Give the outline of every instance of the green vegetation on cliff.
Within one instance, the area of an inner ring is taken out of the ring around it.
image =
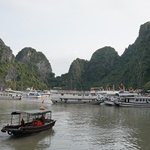
[[[72,65],[71,66],[67,75],[68,82],[66,82],[66,88],[68,84],[69,89],[80,89],[87,90],[91,88],[89,87],[104,87],[108,86],[111,88],[114,84],[117,89],[120,84],[123,84],[128,90],[130,87],[137,88],[143,88],[150,89],[149,85],[150,79],[150,26],[150,22],[148,22],[140,26],[139,36],[136,40],[135,43],[129,46],[125,51],[122,56],[118,56],[117,52],[113,48],[109,47],[105,47],[97,50],[93,54],[90,61],[86,61],[86,66],[85,63],[80,61],[80,66],[77,60],[73,61]]]
[[[122,56],[119,56],[115,49],[111,47],[107,46],[99,49],[95,51],[89,61],[82,59],[78,58],[71,63],[68,73],[64,74],[59,77],[54,77],[55,75],[52,71],[51,65],[45,56],[42,52],[37,52],[34,48],[27,47],[21,50],[16,56],[16,60],[10,48],[4,44],[4,43],[0,38],[0,86],[5,88],[9,87],[20,90],[29,87],[40,89],[49,89],[55,87],[62,87],[63,89],[67,89],[88,90],[92,87],[109,87],[111,88],[114,84],[117,89],[119,85],[122,84],[128,89],[132,86],[134,88],[143,88],[147,90],[150,89],[150,21],[140,26],[139,35],[135,42],[127,48],[125,50]]]

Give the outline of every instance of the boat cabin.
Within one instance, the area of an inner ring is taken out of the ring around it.
[[[30,123],[34,120],[40,120],[41,117],[44,117],[46,119],[51,119],[51,113],[53,113],[49,110],[28,110],[24,111],[15,111],[11,113],[11,125],[14,124],[19,124],[17,125],[21,124],[21,121],[23,118],[24,122],[25,123]]]

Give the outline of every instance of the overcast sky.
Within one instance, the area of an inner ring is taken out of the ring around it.
[[[0,37],[4,42],[8,46],[12,49],[14,56],[25,47],[31,47],[37,50],[42,52],[46,56],[49,61],[51,65],[52,69],[56,76],[60,76],[62,74],[67,73],[72,62],[77,58],[85,59],[86,60],[90,60],[91,56],[96,50],[105,46],[109,46],[113,47],[117,51],[119,55],[122,55],[124,51],[129,45],[134,43],[139,33],[140,25],[145,23],[150,20],[150,0],[0,0]]]

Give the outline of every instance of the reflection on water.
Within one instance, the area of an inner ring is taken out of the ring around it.
[[[11,136],[6,138],[1,141],[2,142],[2,146],[4,146],[4,149],[6,144],[7,146],[6,150],[7,149],[18,150],[32,150],[36,149],[40,150],[48,148],[50,148],[51,144],[51,139],[54,134],[54,130],[52,129],[53,130],[45,131],[41,132],[41,133],[28,136],[24,137],[17,137]]]
[[[135,108],[109,107],[104,105],[100,106],[94,105],[64,105],[54,105],[48,100],[44,102],[44,106],[52,110],[53,114],[53,118],[57,120],[55,125],[52,130],[45,131],[37,134],[26,137],[20,138],[9,137],[7,134],[0,133],[0,144],[2,149],[13,150],[21,150],[25,149],[32,150],[49,150],[47,149],[56,150],[74,150],[78,149],[83,150],[97,150],[101,149],[108,150],[106,149],[117,150],[149,150],[150,148],[149,136],[150,116],[150,108]],[[16,109],[38,109],[41,105],[41,100],[25,100],[21,101],[0,101],[0,123],[1,129],[3,124],[7,124],[10,120],[10,113]]]
[[[71,142],[72,145],[73,143],[72,147],[75,146],[80,149],[82,146],[82,149],[95,149],[99,147],[101,148],[110,149],[110,148],[115,149],[119,148],[120,149],[124,148],[129,149],[131,146],[133,150],[137,143],[135,143],[136,139],[137,138],[131,138],[130,132],[134,133],[135,131],[127,127],[126,126],[127,122],[123,119],[120,120],[118,116],[122,115],[120,114],[119,113],[119,109],[112,107],[113,108],[102,106],[103,107],[97,106],[76,106],[66,105],[65,110],[66,108],[65,116],[65,120],[64,118],[61,119],[63,130],[63,131],[70,130],[64,134],[65,141],[62,139],[59,140],[62,142],[70,143],[68,145],[69,148]],[[63,109],[65,108],[61,108],[59,109]],[[70,113],[66,113],[67,111]],[[121,116],[121,118],[123,117],[125,116]],[[63,145],[65,144],[60,144]]]

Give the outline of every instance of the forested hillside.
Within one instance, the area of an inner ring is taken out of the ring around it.
[[[122,56],[119,56],[114,48],[106,46],[106,47],[96,50],[89,61],[82,60],[82,62],[78,60],[73,61],[69,70],[68,74],[66,78],[70,81],[67,85],[72,84],[72,89],[85,89],[87,90],[91,88],[89,87],[101,87],[108,88],[108,87],[112,88],[113,84],[118,90],[119,84],[123,84],[126,89],[132,88],[136,89],[137,88],[144,89],[142,88],[149,89],[150,89],[150,22],[148,22],[140,26],[139,35],[133,44],[128,47],[124,52]]]
[[[68,73],[62,75],[56,78],[55,75],[52,71],[52,68],[49,62],[43,53],[34,49],[30,47],[23,48],[15,57],[12,50],[0,39],[0,86],[2,90],[9,87],[13,89],[22,90],[26,89],[28,87],[32,87],[38,89],[50,89],[54,87],[62,87],[63,89],[67,89],[88,90],[92,87],[110,87],[111,89],[114,84],[117,90],[121,83],[127,89],[131,88],[150,89],[150,21],[140,26],[139,35],[133,44],[130,44],[125,50],[121,57],[119,56],[116,50],[110,46],[106,46],[95,51],[91,57],[89,61],[82,59],[78,58],[71,63]]]
[[[42,52],[38,52],[32,48],[24,48],[17,54],[16,59],[12,53],[12,51],[9,47],[5,45],[5,44],[1,39],[0,44],[0,69],[1,73],[0,74],[0,85],[1,89],[11,88],[17,90],[24,90],[29,87],[32,87],[38,89],[48,89],[50,86],[50,81],[54,79],[54,75],[52,72],[52,70],[49,62],[45,56]]]

